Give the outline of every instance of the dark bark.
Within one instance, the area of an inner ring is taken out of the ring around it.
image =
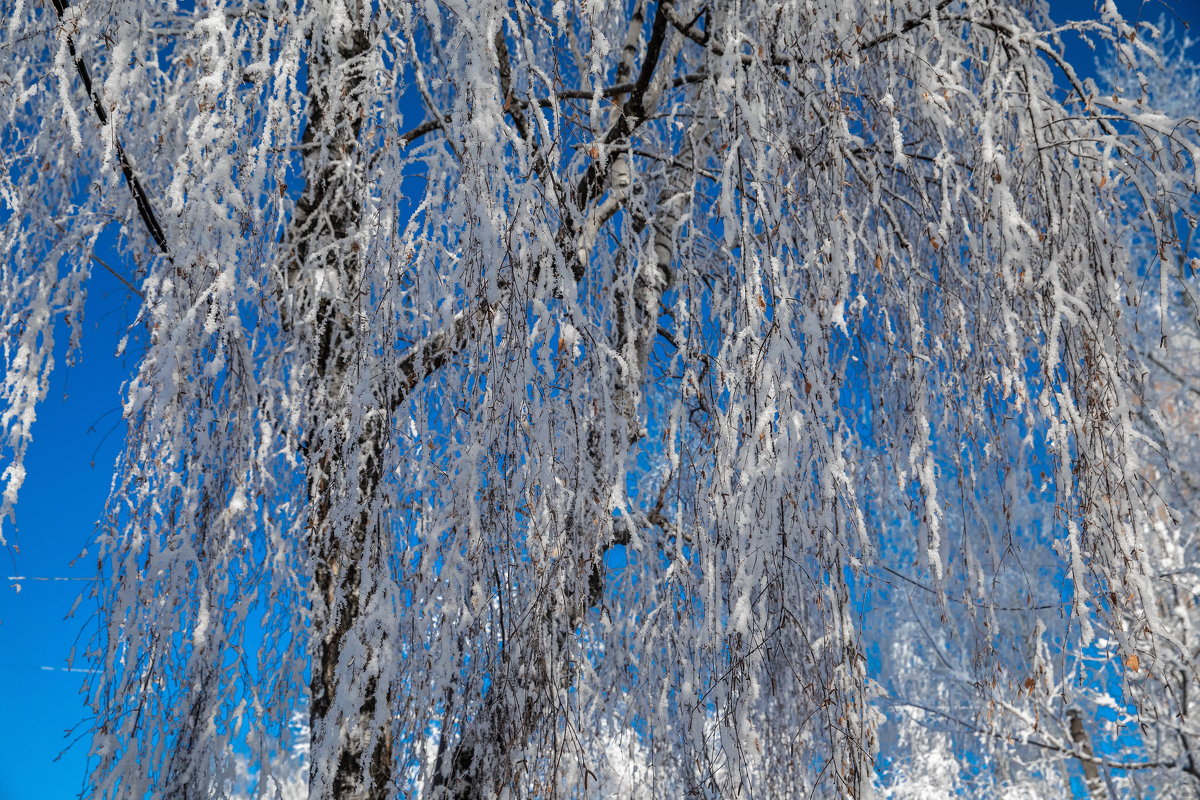
[[[295,251],[288,278],[299,308],[284,309],[292,329],[308,340],[313,362],[309,393],[308,490],[310,510],[309,550],[312,573],[313,634],[309,718],[313,743],[310,785],[315,796],[321,789],[320,772],[329,765],[318,754],[333,752],[335,769],[325,797],[383,800],[389,795],[393,757],[390,725],[376,721],[380,674],[366,674],[355,720],[340,723],[333,712],[348,642],[362,635],[362,615],[373,590],[371,576],[362,573],[378,563],[380,529],[368,510],[383,478],[382,459],[388,436],[387,414],[370,408],[361,434],[346,431],[344,422],[351,417],[351,395],[354,292],[361,278],[359,256],[352,242],[362,211],[362,187],[358,179],[359,137],[367,109],[365,63],[370,51],[369,37],[359,26],[335,45],[322,47],[314,35],[308,59],[309,117],[303,139],[305,185],[288,235]],[[356,494],[361,511],[347,521],[335,516],[331,498]]]

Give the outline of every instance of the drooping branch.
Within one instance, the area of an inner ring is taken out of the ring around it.
[[[113,139],[118,162],[130,193],[146,230],[164,255],[171,256],[165,234],[154,211],[149,197],[136,174],[122,144],[120,135],[114,132]],[[93,86],[89,71],[82,57],[77,51],[73,35],[66,33],[66,42],[77,72],[90,99],[96,116],[101,126],[105,127],[109,125],[109,116],[100,96]],[[68,22],[65,18],[68,7],[68,0],[51,0],[61,24]]]

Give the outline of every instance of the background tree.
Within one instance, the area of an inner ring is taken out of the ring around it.
[[[247,768],[269,795],[297,707],[309,715],[309,797],[383,797],[406,792],[457,798],[588,794],[621,741],[652,796],[871,795],[883,695],[913,662],[874,658],[864,646],[880,612],[869,600],[881,576],[916,581],[941,604],[981,609],[967,642],[978,708],[1032,709],[1057,684],[1051,655],[1097,647],[1098,630],[1124,660],[1176,637],[1160,609],[1136,415],[1147,402],[1142,354],[1127,322],[1146,274],[1131,248],[1132,229],[1167,249],[1196,186],[1197,126],[1154,112],[1138,87],[1108,95],[1078,78],[1041,3],[922,4],[619,2],[321,3],[17,5],[5,30],[4,237],[6,516],[15,500],[35,404],[44,391],[57,315],[77,320],[95,243],[115,226],[144,300],[130,346],[145,348],[123,408],[129,431],[101,541],[92,787],[97,797],[226,797]],[[1016,579],[1060,576],[1066,629],[1010,638],[998,595],[1029,611]],[[1141,35],[1107,5],[1098,19],[1072,26],[1133,61]],[[1009,680],[1014,652],[1026,652],[1033,687]]]

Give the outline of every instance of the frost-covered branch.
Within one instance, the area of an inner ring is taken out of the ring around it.
[[[121,142],[121,135],[114,130],[111,134],[117,161],[139,215],[152,239],[163,254],[170,255],[166,237],[155,213],[149,197],[136,174]],[[96,117],[102,128],[109,128],[109,117],[100,94],[94,89],[89,71],[81,55],[77,52],[74,37],[69,31],[64,34],[70,56],[84,89],[92,103]],[[68,0],[52,0],[61,25],[67,30],[74,23]]]

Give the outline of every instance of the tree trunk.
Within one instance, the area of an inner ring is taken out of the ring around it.
[[[1104,786],[1099,771],[1099,767],[1093,757],[1093,750],[1090,739],[1084,726],[1080,712],[1075,709],[1069,709],[1067,713],[1072,741],[1084,757],[1079,759],[1083,770],[1085,787],[1090,797],[1099,800],[1104,798]]]
[[[368,111],[365,80],[371,53],[369,38],[363,28],[364,8],[351,4],[348,29],[316,26],[309,32],[308,75],[309,118],[302,140],[305,185],[288,235],[295,251],[288,277],[294,305],[285,310],[288,325],[306,342],[311,359],[308,396],[307,481],[310,514],[308,540],[312,587],[312,630],[309,720],[311,733],[309,798],[385,800],[391,783],[392,747],[388,708],[378,709],[381,674],[363,617],[376,589],[373,568],[381,566],[380,529],[370,510],[382,478],[382,458],[388,432],[386,415],[378,409],[356,410],[353,384],[354,299],[361,276],[360,257],[353,241],[364,205],[359,133]],[[332,500],[354,498],[356,513],[342,514]],[[335,700],[346,695],[352,689],[351,712]],[[360,432],[349,427],[355,417],[364,420]]]

